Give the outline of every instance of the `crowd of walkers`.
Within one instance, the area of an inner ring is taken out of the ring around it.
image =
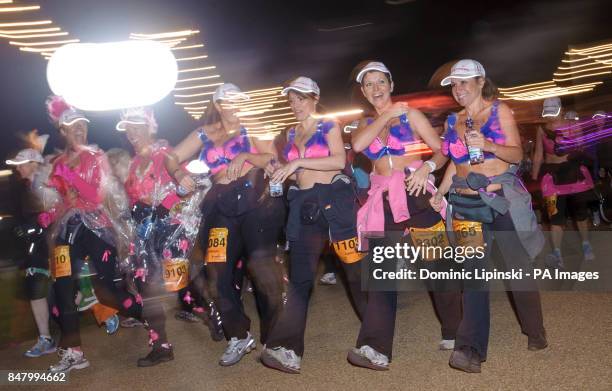
[[[81,346],[79,312],[90,307],[109,334],[116,332],[121,314],[125,326],[143,325],[149,336],[150,352],[137,361],[138,366],[151,366],[175,359],[161,298],[173,291],[182,305],[177,320],[205,319],[214,340],[227,339],[227,347],[218,364],[231,367],[258,345],[241,300],[246,276],[255,295],[260,324],[261,363],[287,373],[300,373],[309,302],[321,256],[338,260],[347,283],[346,312],[355,311],[361,323],[346,360],[355,366],[386,371],[391,364],[398,294],[397,289],[370,289],[361,277],[371,266],[367,251],[375,246],[393,246],[400,241],[411,244],[443,236],[446,244],[461,245],[445,234],[468,229],[480,233],[481,244],[486,246],[485,262],[491,262],[493,248],[497,248],[505,267],[528,269],[546,242],[531,206],[531,196],[516,173],[524,154],[512,110],[497,98],[497,91],[480,63],[468,59],[457,62],[441,85],[449,86],[460,110],[448,116],[441,136],[422,112],[404,103],[391,101],[394,84],[390,70],[381,62],[367,61],[356,66],[354,79],[371,108],[352,132],[350,143],[345,143],[339,122],[316,111],[322,93],[316,82],[306,76],[293,79],[283,91],[298,123],[283,133],[282,148],[252,136],[240,119],[237,106],[250,98],[236,86],[227,82],[216,89],[201,125],[175,147],[156,137],[158,126],[151,108],[124,109],[115,130],[125,134],[134,151],[131,157],[121,150],[103,151],[88,143],[88,117],[55,95],[46,102],[49,116],[65,143],[62,152],[43,157],[44,142],[35,143],[8,161],[27,185],[27,209],[16,233],[29,243],[25,283],[40,337],[25,356],[34,357],[59,351],[59,362],[48,369],[56,373],[90,366]],[[556,130],[568,124],[559,98],[544,101],[544,125],[538,129],[532,176],[540,181],[552,229],[553,251],[545,262],[552,267],[562,267],[561,242],[567,211],[572,211],[582,237],[585,261],[595,259],[589,239],[587,194],[594,186],[589,170],[558,151]],[[449,366],[467,372],[479,372],[487,357],[490,323],[489,285],[485,282],[458,282],[443,288],[427,282],[441,326],[439,349],[451,351]],[[529,350],[542,350],[548,346],[538,288],[533,282],[515,281],[509,287]],[[361,152],[373,167],[365,182],[350,163]],[[438,270],[445,267],[440,259],[419,259],[419,267]],[[52,317],[62,331],[58,341],[52,339],[48,324]],[[202,251],[203,265],[189,265],[196,248]],[[324,282],[335,283],[334,267],[326,269]],[[288,262],[279,262],[279,248],[288,247]],[[437,188],[432,172],[445,169]],[[386,263],[382,267],[394,271],[397,263]]]

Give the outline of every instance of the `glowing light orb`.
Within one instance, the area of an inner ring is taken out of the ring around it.
[[[93,111],[102,111],[141,106],[151,105],[161,100],[172,91],[177,81],[178,69],[175,57],[166,45],[152,41],[127,41],[107,43],[78,43],[65,45],[55,51],[47,65],[47,77],[49,85],[54,94],[63,96],[68,103],[82,110]]]

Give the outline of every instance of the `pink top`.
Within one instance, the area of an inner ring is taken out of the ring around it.
[[[542,137],[543,147],[545,152],[548,154],[554,155],[555,153],[555,141],[551,139],[545,133]]]
[[[130,164],[128,177],[125,183],[125,189],[130,201],[130,206],[140,201],[150,206],[153,202],[152,197],[156,191],[163,191],[165,196],[162,200],[161,204],[167,209],[171,209],[180,199],[176,193],[176,189],[173,180],[166,169],[164,162],[166,155],[172,150],[164,139],[153,144],[149,163],[144,172],[140,173],[138,171],[143,159],[140,155],[136,155],[132,160]]]
[[[242,126],[238,135],[228,140],[221,146],[215,146],[213,142],[208,138],[203,130],[199,130],[199,137],[203,143],[203,147],[200,154],[200,160],[204,161],[210,169],[213,175],[225,169],[236,156],[241,153],[257,153],[255,147],[251,145],[246,129]],[[248,162],[244,164],[249,164]]]
[[[62,153],[54,160],[49,182],[49,186],[56,189],[60,195],[65,210],[76,208],[85,212],[92,212],[98,210],[104,199],[104,190],[101,185],[102,179],[109,171],[109,166],[104,154],[101,150],[87,146],[83,146],[78,156],[78,164],[74,167],[68,166],[66,153]]]
[[[284,150],[284,155],[287,161],[291,161],[301,157],[306,158],[318,158],[330,156],[330,151],[327,140],[327,136],[329,132],[334,126],[336,122],[330,121],[319,121],[317,124],[317,128],[308,141],[304,144],[304,156],[301,156],[297,146],[295,143],[295,138],[296,132],[295,128],[290,128],[288,135],[288,142]]]

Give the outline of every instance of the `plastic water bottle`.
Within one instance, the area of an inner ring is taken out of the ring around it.
[[[283,187],[282,183],[275,183],[270,180],[269,185],[269,192],[271,197],[281,197],[283,194]],[[276,160],[273,159],[270,163],[273,167],[277,168],[278,164]]]
[[[482,148],[470,146],[468,140],[471,133],[478,131],[474,129],[474,122],[472,118],[468,117],[465,122],[466,128],[466,134],[465,132],[467,146],[471,165],[483,163],[484,161],[484,152]]]

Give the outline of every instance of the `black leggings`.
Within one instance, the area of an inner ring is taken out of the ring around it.
[[[62,333],[59,345],[62,348],[81,346],[78,311],[75,299],[79,290],[78,277],[84,259],[89,256],[90,264],[98,272],[92,279],[97,298],[102,304],[117,309],[123,316],[140,318],[143,308],[136,302],[136,298],[124,290],[119,289],[114,283],[116,256],[116,249],[101,239],[89,229],[83,227],[74,239],[72,245],[58,238],[56,245],[65,245],[69,246],[70,261],[72,274],[68,276],[57,278],[53,285],[57,307],[57,312],[55,306],[51,311],[59,313],[59,320]]]

